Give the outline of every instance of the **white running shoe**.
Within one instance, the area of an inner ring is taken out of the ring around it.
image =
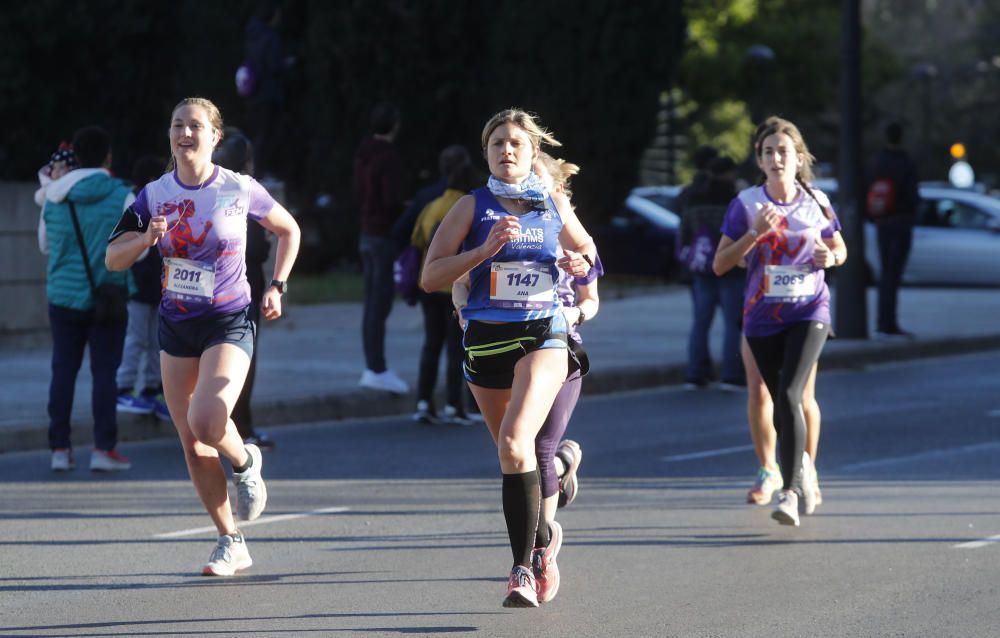
[[[131,464],[129,460],[114,450],[102,450],[95,448],[92,452],[90,462],[90,470],[93,472],[109,472],[130,470]]]
[[[267,500],[267,490],[261,475],[262,463],[262,454],[259,448],[253,444],[249,444],[244,447],[251,457],[253,462],[251,467],[244,472],[233,472],[233,482],[237,489],[237,515],[242,520],[253,520],[259,517],[265,508]]]
[[[56,449],[52,451],[51,462],[51,471],[58,472],[68,471],[75,468],[75,462],[72,451],[73,450],[67,448],[65,449]]]
[[[442,411],[441,420],[442,423],[450,425],[456,425],[465,427],[477,425],[475,424],[477,423],[466,414],[462,414],[455,406],[450,405],[446,405]]]
[[[781,490],[778,494],[777,504],[772,513],[771,517],[783,525],[799,526],[800,522],[798,508],[798,496],[793,490]]]
[[[403,380],[393,371],[388,369],[381,373],[376,373],[367,368],[363,373],[359,381],[360,386],[372,389],[386,391],[396,394],[406,394],[409,390],[407,383]]]
[[[250,567],[253,563],[246,546],[245,539],[239,531],[232,534],[219,536],[216,546],[202,570],[202,575],[209,576],[232,576],[237,572]]]
[[[808,453],[803,452],[802,467],[802,478],[801,485],[803,496],[803,513],[807,515],[813,515],[817,504],[816,499],[816,491],[815,470]]]

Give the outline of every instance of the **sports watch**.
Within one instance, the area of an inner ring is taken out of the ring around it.
[[[275,279],[272,279],[270,282],[269,287],[273,287],[277,289],[280,294],[285,294],[287,290],[287,282]]]

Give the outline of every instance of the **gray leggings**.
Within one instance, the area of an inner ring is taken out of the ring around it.
[[[765,337],[747,337],[747,341],[762,377],[771,395],[774,407],[774,424],[778,439],[779,457],[784,489],[794,489],[801,491],[802,457],[805,445],[806,428],[802,402],[803,391],[813,365],[817,362],[823,347],[830,333],[830,325],[814,321],[804,321],[792,324],[783,332]]]

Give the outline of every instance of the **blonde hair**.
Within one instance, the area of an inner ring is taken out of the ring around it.
[[[812,168],[815,158],[810,152],[799,129],[792,122],[776,116],[771,116],[758,126],[754,135],[754,149],[757,159],[761,159],[763,141],[772,134],[786,134],[792,141],[796,154],[802,158],[797,169],[796,178],[800,183],[811,184],[814,179]]]
[[[187,97],[180,101],[171,111],[171,119],[173,119],[173,115],[181,108],[185,106],[199,106],[205,110],[210,124],[219,134],[220,143],[224,136],[224,125],[221,113],[216,105],[210,99],[199,97]],[[175,166],[175,162],[172,152],[167,165],[167,172],[172,171]]]
[[[518,108],[509,108],[497,113],[489,119],[484,127],[481,137],[481,145],[485,153],[489,138],[493,131],[503,124],[508,123],[514,124],[526,132],[534,147],[540,149],[543,142],[553,147],[562,145],[549,131],[541,127],[536,121],[537,116]]]
[[[568,197],[572,197],[572,193],[569,184],[569,180],[580,171],[580,167],[563,159],[553,157],[542,150],[539,154],[538,161],[542,163],[546,170],[552,178],[555,186],[562,186],[562,192]]]

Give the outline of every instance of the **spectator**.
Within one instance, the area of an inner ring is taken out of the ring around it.
[[[685,187],[678,195],[675,201],[675,206],[680,214],[683,209],[691,192],[700,188],[710,179],[708,171],[708,165],[710,161],[719,155],[718,149],[709,145],[701,145],[692,153],[692,163],[696,171],[690,184]]]
[[[693,309],[693,319],[688,342],[688,361],[686,375],[686,387],[693,389],[705,387],[714,376],[709,346],[709,335],[716,307],[721,307],[724,323],[721,373],[723,389],[735,389],[745,385],[740,349],[740,325],[742,313],[742,298],[745,270],[737,268],[717,277],[711,269],[716,247],[720,241],[722,223],[729,205],[737,193],[735,183],[736,164],[728,157],[718,156],[707,162],[706,179],[689,190],[681,216],[680,239],[684,261],[692,275],[691,286]]]
[[[240,395],[233,409],[231,417],[244,443],[257,445],[262,450],[274,448],[275,443],[267,434],[255,431],[252,422],[251,399],[255,378],[258,351],[259,331],[263,327],[260,321],[260,308],[267,283],[263,267],[270,254],[270,243],[262,226],[254,220],[247,220],[246,275],[250,288],[251,301],[247,311],[257,328],[253,337],[253,351],[247,376]],[[224,127],[224,137],[213,153],[213,164],[253,177],[255,169],[253,145],[237,127]]]
[[[444,194],[447,187],[448,177],[456,167],[472,162],[465,146],[457,145],[449,145],[441,151],[438,162],[439,166],[440,178],[418,190],[402,214],[393,226],[392,235],[395,242],[400,250],[410,243],[417,218],[429,203]]]
[[[49,443],[52,451],[51,466],[52,471],[67,471],[75,467],[71,441],[71,416],[76,379],[88,345],[92,380],[92,403],[94,446],[90,460],[91,471],[116,471],[130,469],[130,461],[117,452],[116,389],[115,375],[121,361],[127,323],[124,314],[99,321],[95,307],[95,289],[99,287],[118,294],[123,311],[127,282],[126,273],[108,272],[104,264],[104,246],[125,208],[135,199],[127,183],[110,175],[111,157],[111,136],[103,128],[92,126],[75,131],[72,144],[79,167],[48,184],[43,215],[48,256],[46,289],[53,345],[52,374],[49,390]]]
[[[913,160],[902,146],[903,127],[894,121],[885,128],[886,144],[874,157],[868,170],[866,207],[868,218],[875,222],[881,266],[881,272],[878,287],[877,336],[884,338],[912,338],[913,334],[899,327],[897,312],[898,292],[912,243],[913,229],[919,202],[917,169]]]
[[[158,319],[158,309],[161,299],[162,286],[161,282],[162,260],[157,250],[149,250],[144,257],[136,262],[130,269],[134,287],[128,302],[128,322],[122,360],[117,372],[117,412],[138,414],[152,414],[165,421],[170,421],[169,411],[163,399],[159,360]],[[167,161],[162,157],[144,156],[138,159],[133,167],[132,192],[137,193],[148,183],[159,178],[164,172]]]
[[[364,279],[364,304],[362,330],[365,368],[359,382],[360,386],[402,394],[408,393],[408,386],[396,373],[387,367],[385,355],[385,324],[391,309],[394,295],[393,264],[398,249],[391,237],[393,224],[402,211],[403,174],[402,159],[394,143],[400,127],[400,112],[394,104],[383,101],[374,108],[370,121],[372,135],[363,140],[354,157],[353,191],[355,203],[360,210],[361,224],[359,247]]]

